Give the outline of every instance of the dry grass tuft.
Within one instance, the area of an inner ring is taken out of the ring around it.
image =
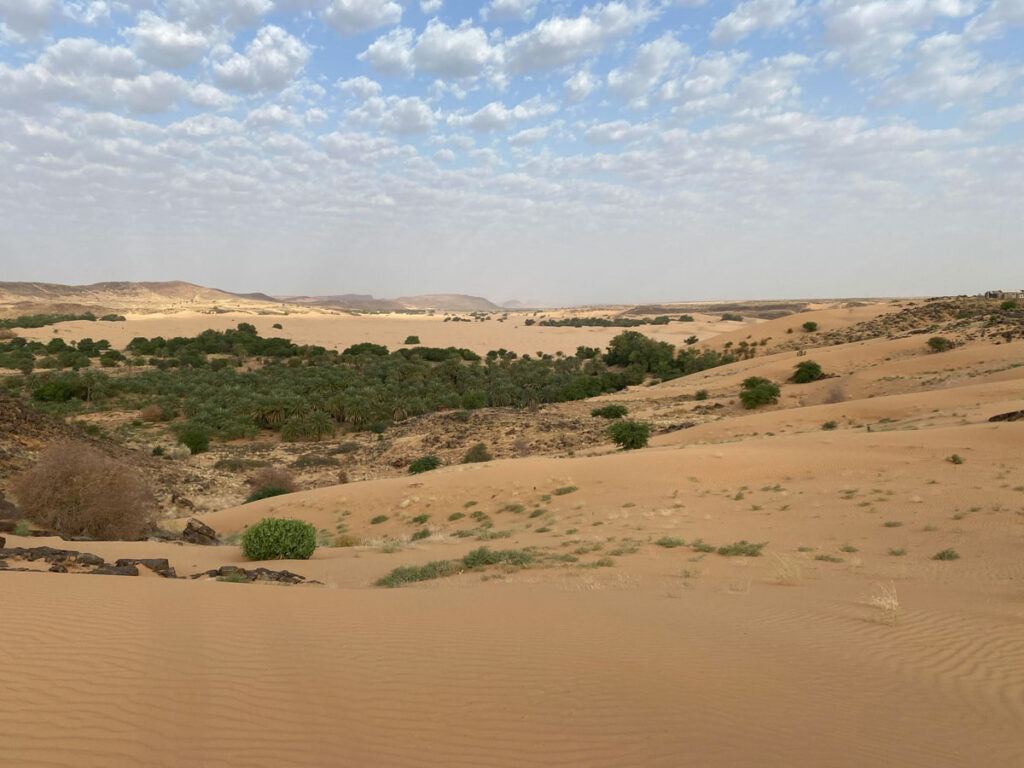
[[[880,611],[884,622],[893,626],[897,621],[900,609],[900,602],[894,582],[891,581],[887,584],[876,584],[875,589],[870,599],[870,604]]]
[[[802,580],[802,568],[799,562],[794,558],[772,553],[773,559],[770,572],[773,580],[780,585],[789,586],[796,586],[800,584]]]

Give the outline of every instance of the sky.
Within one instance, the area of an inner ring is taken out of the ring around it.
[[[1024,0],[663,0],[587,3],[534,0],[65,0],[0,0],[0,281],[184,280],[227,290],[291,294],[372,293],[380,298],[443,291],[551,303],[954,294],[1024,286]]]

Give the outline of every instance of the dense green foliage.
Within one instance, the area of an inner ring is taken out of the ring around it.
[[[441,462],[439,458],[433,455],[429,455],[418,458],[409,464],[408,471],[411,474],[417,474],[433,470],[441,466]]]
[[[251,560],[290,559],[309,559],[316,547],[316,530],[313,525],[299,520],[276,518],[265,518],[244,530],[242,538],[242,554]]]
[[[62,322],[86,320],[94,322],[97,318],[92,312],[88,312],[81,314],[43,314],[25,315],[12,318],[0,318],[0,328],[37,328]],[[102,319],[106,319],[111,316],[106,316]]]
[[[820,365],[813,361],[802,361],[795,366],[795,370],[789,380],[795,383],[809,383],[821,379],[824,375]]]
[[[768,380],[761,377],[749,377],[743,381],[740,396],[741,401],[746,409],[753,409],[766,404],[776,403],[780,395],[780,388]]]
[[[639,449],[647,446],[651,428],[649,423],[630,420],[622,420],[611,424],[608,428],[608,434],[616,444],[626,450]]]
[[[801,324],[804,331],[809,333],[814,332],[818,330],[818,323],[813,321],[808,321]]]
[[[405,338],[404,344],[409,345],[417,345],[421,344],[420,339],[417,335],[410,335]]]
[[[641,318],[620,317],[610,318],[581,318],[577,317],[560,319],[546,319],[539,322],[539,326],[558,327],[636,327],[646,325],[667,325],[671,319],[667,316],[660,316],[653,318]]]
[[[290,489],[282,486],[263,486],[255,490],[246,498],[245,503],[249,503],[263,499],[287,494],[292,492]]]
[[[742,315],[735,313],[724,313],[721,317],[721,321],[742,321]]]
[[[617,419],[625,416],[628,412],[628,407],[617,404],[612,404],[591,410],[591,416],[609,419]]]
[[[207,451],[210,443],[210,431],[207,427],[200,423],[189,422],[182,427],[178,434],[178,443],[188,447],[193,455]]]

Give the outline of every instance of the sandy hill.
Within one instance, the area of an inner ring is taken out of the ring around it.
[[[482,297],[457,294],[427,294],[418,296],[402,297],[394,300],[408,309],[428,309],[458,311],[483,311],[487,312],[500,311],[501,307]]]

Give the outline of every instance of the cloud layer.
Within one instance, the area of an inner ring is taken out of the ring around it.
[[[383,0],[162,0],[144,3],[57,0],[0,0],[0,217],[6,222],[0,243],[6,279],[87,280],[179,277],[236,289],[390,293],[453,290],[569,301],[773,294],[917,293],[980,289],[962,281],[1021,282],[1019,244],[1024,238],[1024,6],[1017,0],[877,0],[550,3],[543,0],[494,0],[485,4]],[[618,265],[630,258],[634,283],[623,286]]]

